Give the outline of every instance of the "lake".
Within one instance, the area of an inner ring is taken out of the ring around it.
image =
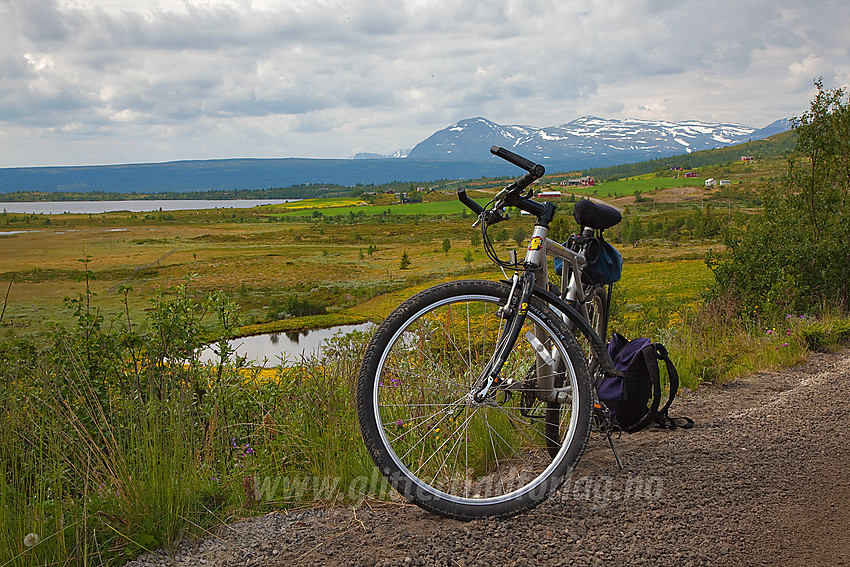
[[[82,214],[94,214],[118,211],[143,212],[207,209],[250,208],[263,205],[280,204],[294,201],[296,199],[281,199],[199,200],[185,199],[183,200],[137,200],[115,201],[70,201],[48,202],[0,202],[0,211],[10,213],[33,214],[61,214],[65,213]]]
[[[308,331],[287,333],[275,333],[239,338],[228,342],[236,350],[236,354],[248,357],[249,364],[262,364],[264,359],[268,359],[268,366],[274,366],[280,364],[280,357],[284,356],[289,363],[297,362],[303,357],[310,357],[315,354],[319,354],[325,342],[337,334],[345,334],[355,331],[365,331],[373,327],[374,323],[365,323],[357,325],[345,325]],[[201,352],[201,361],[206,362],[216,361],[217,357],[210,347]]]

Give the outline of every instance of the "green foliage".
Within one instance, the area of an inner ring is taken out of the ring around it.
[[[261,368],[245,369],[243,360],[234,360],[227,340],[238,326],[236,304],[222,291],[194,300],[188,278],[184,285],[157,297],[143,324],[131,325],[129,312],[111,321],[92,308],[85,292],[69,304],[76,324],[35,341],[10,336],[0,339],[0,424],[5,436],[0,448],[0,565],[89,564],[120,565],[143,551],[169,546],[183,536],[204,532],[230,515],[271,503],[281,506],[313,499],[361,498],[371,490],[385,490],[380,482],[362,483],[374,470],[361,443],[355,443],[354,378],[368,337],[362,334],[332,340],[320,359],[306,360],[296,368],[283,366],[261,377]],[[201,344],[211,344],[214,362],[202,364],[196,352]],[[333,482],[310,483],[293,491],[300,479],[328,479]],[[123,289],[125,306],[129,289]]]
[[[708,261],[716,277],[719,294],[731,290],[739,296],[743,313],[773,316],[785,311],[814,312],[830,304],[846,311],[850,306],[850,193],[850,106],[842,89],[824,90],[822,81],[816,81],[817,93],[808,111],[796,122],[797,155],[789,158],[787,175],[781,184],[766,186],[764,193],[764,213],[753,216],[746,225],[727,232],[724,239],[729,251],[710,255]]]
[[[465,253],[464,258],[463,258],[468,267],[471,266],[472,262],[474,261],[474,257],[472,251],[468,249]]]
[[[315,315],[320,315],[326,313],[326,306],[322,303],[309,298],[297,294],[287,296],[282,302],[274,298],[270,304],[266,316],[268,320],[277,320],[292,317],[301,317]]]
[[[399,267],[400,270],[404,270],[409,268],[411,264],[411,261],[406,251],[404,251],[401,257]]]
[[[525,240],[527,236],[525,229],[521,226],[517,226],[514,230],[511,237],[516,242],[517,246],[521,246]]]
[[[448,252],[451,248],[451,241],[449,238],[445,238],[442,242],[442,249],[446,255]]]

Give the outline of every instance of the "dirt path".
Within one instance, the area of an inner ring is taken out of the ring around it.
[[[225,527],[217,538],[182,545],[172,558],[149,556],[131,563],[135,566],[188,564],[288,566],[425,565],[604,565],[608,566],[785,565],[850,565],[850,403],[850,350],[835,354],[816,354],[803,366],[778,372],[759,374],[720,388],[705,387],[676,401],[672,415],[687,415],[697,420],[697,427],[688,431],[646,431],[621,439],[618,445],[627,469],[619,471],[603,439],[595,437],[574,476],[557,495],[528,514],[506,520],[491,520],[466,523],[442,519],[408,505],[384,504],[373,508],[316,510],[298,514],[277,513]]]

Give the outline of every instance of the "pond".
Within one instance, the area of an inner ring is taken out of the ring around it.
[[[344,335],[354,331],[366,331],[373,327],[374,323],[365,323],[356,325],[345,325],[308,331],[281,333],[273,333],[240,338],[228,342],[235,350],[237,355],[246,356],[249,364],[262,364],[265,359],[268,366],[275,366],[281,363],[281,356],[289,363],[293,363],[320,353],[326,341],[338,334]],[[213,362],[218,358],[212,349],[208,347],[201,352],[201,362]]]

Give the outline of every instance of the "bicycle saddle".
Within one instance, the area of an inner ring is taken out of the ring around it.
[[[582,226],[600,230],[609,228],[614,226],[620,222],[622,218],[620,212],[613,207],[608,205],[591,201],[587,199],[581,199],[576,204],[573,213],[575,220]]]

